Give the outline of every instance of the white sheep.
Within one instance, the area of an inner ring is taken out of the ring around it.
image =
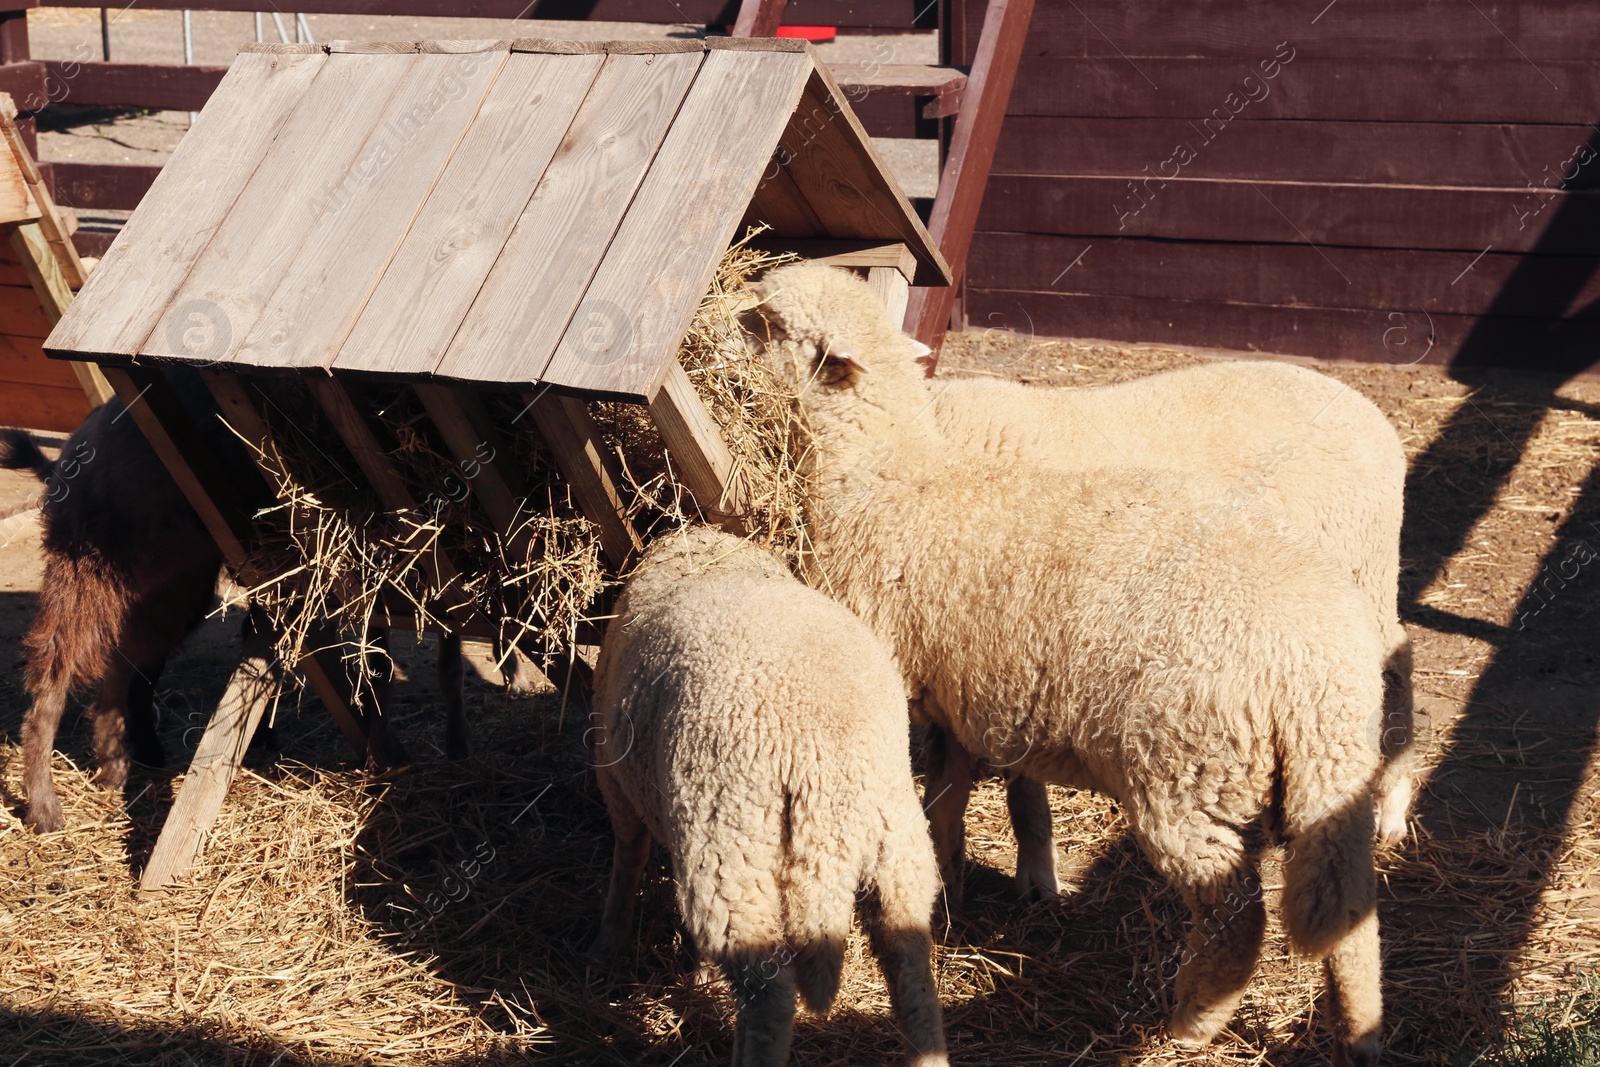
[[[1227,481],[1232,502],[1259,501],[1313,534],[1330,557],[1345,564],[1372,601],[1386,640],[1384,770],[1376,789],[1379,840],[1391,844],[1403,839],[1415,785],[1411,642],[1396,613],[1406,461],[1397,433],[1377,406],[1342,383],[1308,369],[1272,361],[1219,361],[1112,385],[1087,388],[1050,388],[992,379],[941,380],[932,412],[940,431],[952,442],[996,456],[1014,458],[1067,472],[1108,464],[1206,472]],[[1017,887],[1024,901],[1049,898],[1058,891],[1048,798],[1038,785],[1012,774],[1007,797],[1018,840]],[[935,760],[939,788],[952,797],[969,792],[974,767],[954,753],[948,761]],[[949,899],[959,901],[959,880]]]
[[[780,1064],[788,1057],[796,990],[813,1011],[825,1012],[835,997],[858,887],[871,889],[864,916],[897,1021],[919,1067],[947,1065],[940,1008],[931,967],[930,919],[937,888],[935,857],[910,770],[907,701],[899,671],[884,646],[847,610],[798,582],[778,559],[731,536],[705,527],[656,541],[630,578],[606,635],[597,665],[595,699],[600,726],[594,759],[617,839],[602,928],[592,951],[601,956],[616,952],[631,932],[634,900],[652,837],[670,852],[683,923],[702,955],[721,966],[737,995],[734,1064]]]
[[[770,272],[758,286],[775,364],[808,369],[801,394],[813,436],[812,581],[852,609],[890,646],[927,713],[967,751],[1040,780],[1100,789],[1118,799],[1144,852],[1189,903],[1196,923],[1179,974],[1171,1034],[1183,1043],[1207,1042],[1231,1019],[1257,963],[1264,927],[1254,832],[1273,824],[1287,842],[1284,898],[1285,928],[1301,952],[1327,958],[1341,1046],[1360,1064],[1375,1061],[1382,1026],[1371,790],[1379,768],[1383,643],[1371,605],[1344,569],[1325,558],[1311,539],[1254,507],[1213,509],[1221,488],[1189,473],[1106,467],[1065,475],[952,446],[927,413],[934,399],[911,342],[896,330],[866,284],[845,271],[803,263]]]

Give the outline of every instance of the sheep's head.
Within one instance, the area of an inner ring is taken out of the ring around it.
[[[885,307],[866,282],[852,272],[816,262],[802,262],[773,269],[753,286],[762,303],[745,316],[746,327],[764,345],[768,360],[780,374],[803,388],[812,384],[843,386],[853,383],[858,376],[886,366],[911,364],[930,350],[904,334],[891,321]]]

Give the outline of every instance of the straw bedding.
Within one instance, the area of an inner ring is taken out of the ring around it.
[[[636,954],[609,973],[587,971],[579,952],[597,923],[609,861],[609,826],[584,755],[582,728],[552,694],[520,699],[473,678],[467,703],[484,755],[460,765],[428,762],[386,777],[338,764],[339,737],[313,702],[279,729],[285,751],[242,774],[194,875],[166,895],[142,899],[133,887],[175,783],[165,776],[136,779],[128,806],[86,782],[87,730],[65,730],[58,774],[69,830],[43,839],[21,828],[18,725],[25,700],[17,671],[0,676],[0,1063],[436,1063],[725,1063],[731,1003],[722,984],[699,969],[676,927],[663,863],[647,875]],[[1595,825],[1592,697],[1561,679],[1592,680],[1598,619],[1591,586],[1541,613],[1536,635],[1498,650],[1479,635],[1413,625],[1432,779],[1420,799],[1413,837],[1381,858],[1388,1063],[1510,1063],[1495,1037],[1520,1015],[1540,1012],[1569,1035],[1588,1023],[1576,994],[1600,966],[1600,836]],[[953,1062],[1034,1064],[1327,1063],[1319,967],[1290,957],[1274,925],[1262,968],[1229,1035],[1207,1051],[1181,1052],[1162,1037],[1185,910],[1130,843],[1114,804],[1095,795],[1052,789],[1066,890],[1060,900],[1021,910],[1010,893],[1012,846],[999,784],[980,784],[969,820],[968,908],[936,950]],[[1600,387],[1568,386],[1557,396],[1505,384],[1469,390],[1427,369],[1333,368],[1395,418],[1414,460],[1407,571],[1425,605],[1505,628],[1562,527],[1600,519],[1596,501],[1572,491],[1592,475],[1600,432]],[[800,1019],[796,1064],[894,1063],[900,1055],[881,984],[858,937],[852,942],[839,1009],[828,1020]],[[994,337],[971,334],[953,341],[945,367],[1082,383],[1135,375],[1192,359],[1182,353],[1017,342],[1012,362],[981,358]],[[163,682],[164,741],[180,753],[194,714],[216,700],[229,665],[231,625],[206,632]],[[398,642],[397,729],[421,753],[441,735],[425,645]],[[1500,469],[1513,472],[1459,548],[1429,524]]]

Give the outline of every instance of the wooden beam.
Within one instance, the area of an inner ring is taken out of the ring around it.
[[[886,267],[870,267],[868,271],[868,285],[884,304],[889,313],[891,319],[897,328],[902,328],[909,297],[909,279],[897,269]]]
[[[48,242],[39,222],[7,224],[9,242],[31,283],[44,314],[52,326],[58,322],[71,302],[73,294],[54,249]],[[69,361],[69,365],[93,408],[98,406],[115,395],[112,388],[96,364],[79,361]]]
[[[864,240],[791,238],[764,234],[748,242],[751,247],[774,253],[790,252],[809,259],[851,269],[894,268],[909,281],[916,272],[916,257],[905,243]]]
[[[620,470],[606,448],[583,401],[544,391],[528,395],[531,417],[587,517],[598,526],[602,548],[613,567],[620,571],[643,547],[642,540],[627,518]]]
[[[57,211],[49,189],[44,182],[32,155],[23,141],[15,122],[15,108],[9,98],[0,99],[0,136],[4,139],[33,198],[37,201],[40,211],[38,223],[42,234],[57,259],[69,290],[75,290],[83,286],[86,276],[69,231]]]
[[[989,0],[974,63],[968,79],[928,227],[953,275],[950,287],[920,287],[911,293],[906,318],[908,333],[936,350],[942,344],[965,265],[1034,5],[1034,0]]]
[[[187,872],[201,849],[264,713],[278,695],[281,681],[270,631],[263,628],[246,640],[243,656],[207,725],[142,876],[140,886],[143,891],[160,890]]]
[[[729,36],[768,38],[776,36],[788,0],[742,0],[736,21]]]
[[[652,418],[678,468],[677,474],[689,490],[706,519],[740,535],[746,532],[741,517],[748,503],[746,492],[736,472],[733,458],[714,420],[696,392],[681,364],[674,359],[656,396],[648,403]]]

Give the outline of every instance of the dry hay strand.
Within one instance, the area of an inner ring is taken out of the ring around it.
[[[369,681],[386,669],[388,656],[377,636],[392,621],[413,629],[452,629],[456,614],[468,611],[496,628],[501,663],[518,645],[544,666],[568,647],[605,590],[621,579],[604,564],[597,528],[582,515],[516,395],[484,395],[486,414],[501,431],[502,456],[486,442],[480,445],[481,462],[504,462],[524,476],[530,491],[509,534],[498,534],[471,493],[478,461],[456,462],[434,438],[421,403],[408,387],[350,385],[389,439],[388,454],[419,507],[397,513],[383,508],[310,395],[304,389],[263,387],[269,439],[255,452],[276,493],[277,503],[257,513],[245,595],[265,611],[277,633],[276,650],[285,662],[296,662],[327,640],[325,624],[344,637],[352,673]],[[795,443],[806,440],[796,396],[753,350],[737,319],[755,300],[748,283],[758,274],[790,258],[747,247],[754,230],[725,254],[680,349],[680,359],[735,456],[734,475],[751,501],[746,520],[750,538],[794,562],[805,550],[804,481]],[[632,497],[629,513],[652,537],[702,519],[642,405],[598,404],[602,436],[621,462]],[[430,578],[440,558],[450,559],[459,573],[442,591]]]

